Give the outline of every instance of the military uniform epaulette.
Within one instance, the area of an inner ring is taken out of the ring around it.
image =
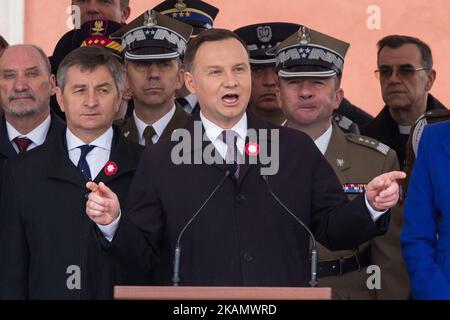
[[[432,110],[428,111],[423,114],[416,120],[415,124],[423,123],[425,124],[437,122],[441,121],[450,120],[450,110],[444,109],[435,109],[437,110]]]
[[[362,145],[370,148],[377,151],[386,156],[389,152],[390,151],[390,147],[380,142],[369,137],[353,134],[346,134],[346,136],[347,140],[356,144]]]
[[[351,133],[358,134],[360,133],[359,126],[354,122],[347,117],[339,113],[333,113],[332,117],[334,122],[342,129],[347,133]]]

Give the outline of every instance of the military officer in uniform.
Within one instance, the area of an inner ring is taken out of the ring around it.
[[[193,27],[193,31],[190,38],[195,38],[200,33],[213,27],[214,20],[219,12],[219,8],[200,0],[165,0],[152,9],[153,10],[182,22],[190,25]],[[188,89],[183,85],[180,89],[176,91],[176,103],[184,109],[187,113],[192,113],[196,108],[198,101],[197,96],[190,93]]]
[[[252,70],[252,92],[249,105],[252,112],[259,117],[274,124],[279,125],[284,124],[286,119],[280,106],[279,98],[278,77],[275,67],[275,56],[267,54],[267,51],[274,47],[293,33],[299,28],[299,24],[275,22],[277,23],[261,23],[244,26],[234,31],[246,42],[250,57],[250,63]],[[358,124],[354,122],[345,114],[341,112],[342,106],[346,104],[345,110],[350,110],[347,106],[351,103],[344,98],[338,110],[335,110],[333,114],[334,119],[340,128],[347,132],[359,133],[359,129]],[[352,110],[356,111],[357,108],[353,106]]]
[[[367,182],[377,175],[394,170],[398,170],[399,165],[395,152],[385,145],[373,139],[358,135],[343,132],[333,120],[332,114],[342,101],[343,91],[340,87],[344,60],[349,44],[329,36],[302,26],[298,31],[269,52],[277,54],[276,62],[279,77],[281,105],[287,118],[287,126],[305,132],[314,140],[315,144],[331,165],[340,181],[347,196],[351,199],[364,192]],[[319,247],[318,277],[320,286],[332,286],[342,297],[352,299],[407,299],[409,294],[408,279],[400,251],[399,237],[402,217],[401,209],[397,207],[392,210],[392,220],[387,234],[367,242],[352,250],[331,251],[322,246]],[[371,265],[378,265],[381,271],[381,288],[370,290],[365,282],[370,275],[366,273],[366,268]],[[320,59],[321,56],[333,57],[327,61]]]
[[[133,97],[134,108],[133,115],[119,124],[122,132],[129,140],[147,146],[153,145],[162,138],[169,138],[174,130],[185,126],[189,116],[180,106],[175,105],[175,90],[179,89],[183,83],[181,69],[181,57],[184,52],[187,42],[192,32],[192,27],[176,20],[160,14],[153,10],[149,10],[110,36],[114,38],[120,37],[122,39],[128,83]]]

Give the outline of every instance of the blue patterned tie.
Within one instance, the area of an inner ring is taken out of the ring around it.
[[[80,171],[86,180],[91,180],[91,174],[89,166],[86,160],[86,158],[87,154],[96,146],[90,145],[83,145],[81,146],[77,147],[81,149],[81,153],[79,161],[77,166]]]

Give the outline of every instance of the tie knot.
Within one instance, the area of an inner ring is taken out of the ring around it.
[[[222,133],[222,141],[229,146],[235,146],[237,141],[238,135],[235,130],[223,130]]]
[[[145,146],[148,146],[153,144],[152,138],[156,133],[153,127],[154,126],[147,126],[144,131],[143,134],[143,136],[145,140]]]
[[[92,145],[89,145],[85,144],[87,145],[82,145],[77,148],[80,148],[81,152],[80,158],[85,158],[90,151],[96,146]]]
[[[28,147],[32,142],[29,138],[25,137],[18,137],[14,138],[14,141],[17,146],[19,150],[19,154],[24,153],[27,149]]]

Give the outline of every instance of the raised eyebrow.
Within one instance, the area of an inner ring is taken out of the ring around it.
[[[36,66],[28,68],[27,69],[26,67],[25,72],[35,71],[39,71],[38,72],[40,71],[38,67]]]
[[[10,69],[4,69],[3,68],[2,73],[16,73],[16,70]]]
[[[112,87],[113,85],[111,83],[105,82],[100,84],[94,87],[96,88],[96,89],[104,87]]]

